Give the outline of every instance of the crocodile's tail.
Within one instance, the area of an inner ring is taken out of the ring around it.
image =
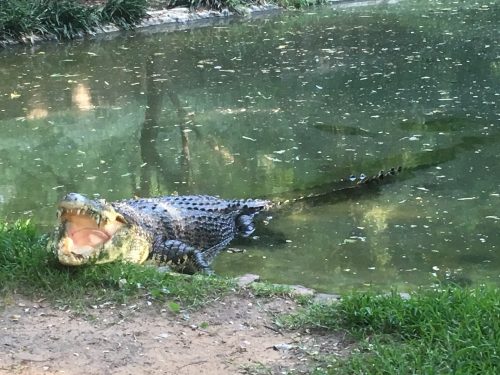
[[[265,211],[275,208],[288,208],[292,210],[300,209],[302,205],[313,206],[323,203],[328,203],[347,198],[349,194],[359,190],[364,187],[376,186],[390,181],[392,177],[403,171],[401,167],[397,167],[386,171],[381,171],[374,175],[368,176],[361,174],[357,176],[353,175],[329,185],[328,189],[319,187],[309,190],[307,193],[295,191],[287,193],[292,195],[290,199],[271,200],[263,199],[254,199],[234,200],[228,201],[229,207],[237,208],[241,212],[236,218],[236,223],[238,234],[243,237],[249,237],[255,230],[254,217],[261,211]]]
[[[362,194],[364,190],[379,186],[391,182],[395,176],[402,172],[403,168],[400,166],[388,169],[387,171],[382,170],[372,176],[363,174],[353,175],[342,179],[334,183],[313,188],[308,190],[305,194],[296,190],[285,194],[291,197],[274,200],[269,207],[276,207],[280,206],[289,207],[295,209],[299,208],[300,204],[308,206],[315,206],[320,204],[331,203],[346,199]]]

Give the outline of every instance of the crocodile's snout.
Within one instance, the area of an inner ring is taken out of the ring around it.
[[[64,201],[71,202],[76,202],[74,203],[82,202],[82,203],[87,201],[89,199],[87,198],[81,194],[77,193],[68,193],[68,194],[64,196],[62,200]]]

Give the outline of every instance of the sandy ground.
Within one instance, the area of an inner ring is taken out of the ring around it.
[[[253,297],[247,290],[214,302],[198,311],[175,314],[157,305],[149,305],[145,302],[129,306],[115,306],[111,305],[90,307],[86,314],[78,314],[66,308],[56,308],[43,301],[32,301],[16,296],[0,303],[0,374],[100,374],[177,374],[285,374],[293,370],[297,373],[305,372],[324,354],[344,355],[347,349],[339,336],[314,333],[281,330],[275,325],[273,317],[280,313],[293,311],[296,307],[294,302],[284,298],[262,299]]]

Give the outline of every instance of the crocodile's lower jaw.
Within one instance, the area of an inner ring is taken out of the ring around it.
[[[60,241],[58,245],[58,257],[61,263],[67,265],[80,265],[88,262],[92,259],[96,259],[100,252],[98,248],[89,245],[76,247],[71,237],[65,236]]]

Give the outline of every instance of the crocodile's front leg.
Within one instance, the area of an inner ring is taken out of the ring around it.
[[[213,272],[204,256],[202,251],[179,240],[156,240],[154,246],[153,251],[149,258],[151,258],[162,263],[173,266],[175,268],[181,268],[185,263],[190,263],[196,267],[196,271],[201,271],[206,274],[213,274]]]

